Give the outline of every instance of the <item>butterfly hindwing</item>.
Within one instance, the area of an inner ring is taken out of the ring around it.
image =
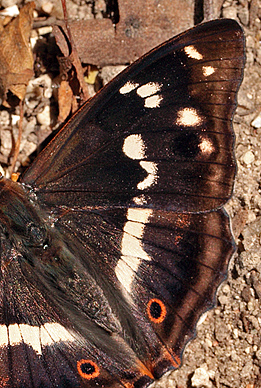
[[[90,219],[89,213],[81,212],[76,217],[73,213],[65,215],[66,220],[61,218],[57,226],[63,235],[70,237],[74,229],[81,242],[90,245],[87,241],[99,241],[99,245],[93,245],[92,258],[94,259],[92,273],[98,272],[95,279],[106,293],[107,298],[113,306],[112,293],[113,289],[114,309],[115,313],[123,323],[121,336],[135,351],[139,358],[157,377],[172,366],[178,366],[185,342],[194,334],[195,324],[202,312],[213,307],[215,290],[224,278],[228,262],[234,250],[234,245],[229,226],[228,216],[221,210],[203,214],[190,214],[156,211],[145,209],[130,208],[126,210],[100,211],[92,221],[92,229],[84,219]],[[105,278],[100,275],[105,267],[109,264]],[[122,292],[123,300],[117,301]],[[89,260],[86,265],[91,265]]]
[[[9,262],[7,270],[2,270],[1,289],[0,359],[0,381],[3,387],[35,388],[63,387],[67,388],[101,386],[105,383],[106,387],[120,387],[125,386],[120,381],[129,379],[136,380],[140,378],[144,379],[144,372],[142,374],[135,355],[132,350],[120,344],[105,331],[100,329],[98,325],[91,327],[92,321],[86,317],[84,309],[78,315],[73,311],[66,316],[64,311],[65,299],[62,308],[56,303],[58,298],[59,278],[54,283],[56,290],[56,302],[52,299],[52,295],[43,289],[39,267],[33,274],[30,266],[22,256],[17,252],[10,253],[7,248],[8,257],[2,255],[2,264],[6,263],[13,254],[13,259]],[[85,337],[80,334],[76,327],[81,325],[85,325],[83,330]],[[85,290],[81,288],[77,296],[84,295]],[[125,373],[130,368],[132,375]],[[72,284],[74,279],[68,277]],[[79,302],[77,308],[81,307]],[[77,318],[79,322],[75,322]],[[151,380],[148,376],[147,380]]]
[[[6,347],[1,347],[7,358],[8,338],[12,346],[8,356],[13,360],[12,378],[22,381],[32,380],[36,386],[44,382],[47,388],[56,381],[59,386],[75,386],[82,380],[83,387],[106,382],[107,386],[130,382],[137,380],[135,387],[143,381],[150,382],[152,376],[159,377],[170,368],[179,366],[184,343],[194,334],[195,323],[202,312],[213,306],[213,293],[224,276],[228,260],[234,249],[227,216],[221,211],[202,214],[181,214],[156,211],[152,214],[148,209],[130,209],[126,211],[104,211],[94,217],[87,212],[68,212],[57,221],[57,228],[71,248],[72,257],[78,254],[78,260],[84,262],[81,271],[77,263],[70,273],[66,270],[64,283],[71,284],[63,300],[61,296],[62,284],[58,274],[48,287],[48,299],[44,300],[45,291],[39,292],[43,267],[35,269],[36,274],[30,274],[30,266],[19,257],[9,265],[9,270],[4,280],[4,292],[10,309],[8,332],[1,337],[6,339]],[[108,319],[101,298],[89,300],[90,290],[85,291],[88,284],[85,277],[81,278],[85,268],[94,276],[93,287],[100,286],[116,317]],[[98,376],[89,381],[80,368],[88,361],[98,368]],[[84,245],[91,247],[93,263],[85,257]],[[95,304],[103,310],[100,317],[93,310]],[[117,335],[121,337],[125,344],[122,348],[117,342]],[[114,331],[115,341],[102,329],[102,325],[108,333]],[[78,237],[78,244],[71,241],[74,232]],[[139,368],[139,361],[144,364],[143,377]],[[74,305],[70,304],[69,297],[75,294]],[[26,368],[19,360],[27,359]],[[211,233],[201,231],[211,229]],[[110,367],[114,359],[114,368]],[[109,268],[105,273],[106,263]],[[100,241],[96,245],[92,241]]]
[[[166,42],[134,63],[85,104],[45,149],[17,183],[0,179],[0,241],[1,245],[0,312],[0,384],[8,388],[107,387],[144,388],[167,371],[180,365],[184,345],[194,335],[196,322],[201,314],[213,305],[216,289],[225,275],[228,261],[235,249],[228,218],[222,207],[231,195],[235,173],[235,161],[233,152],[234,136],[231,123],[236,104],[236,94],[242,79],[244,60],[244,40],[241,28],[233,20],[218,20],[200,25]]]

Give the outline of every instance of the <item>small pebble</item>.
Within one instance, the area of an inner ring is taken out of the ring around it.
[[[47,74],[43,74],[37,78],[30,80],[27,87],[27,94],[31,94],[37,98],[37,97],[42,95],[46,98],[51,98],[53,90],[52,87],[52,81],[51,77]],[[30,95],[31,99],[33,98]]]
[[[5,174],[5,172],[1,165],[0,166],[0,177],[1,175],[4,176]]]
[[[0,121],[1,131],[4,127],[8,127],[10,123],[10,115],[8,111],[6,110],[2,110],[4,111],[0,111]]]
[[[126,66],[120,65],[118,66],[104,66],[101,70],[100,75],[103,81],[104,85],[107,83],[118,74],[126,68]]]
[[[6,8],[11,7],[16,5],[17,1],[18,0],[2,0],[1,3],[1,7]]]
[[[10,131],[8,130],[2,130],[0,134],[1,138],[0,137],[1,143],[1,151],[4,155],[5,154],[4,150],[7,150],[8,154],[11,150],[12,144],[12,135]]]
[[[247,165],[251,164],[255,160],[255,156],[252,151],[251,152],[250,150],[246,152],[242,157],[242,161]]]
[[[210,380],[210,375],[208,371],[203,367],[200,367],[196,369],[191,379],[191,383],[193,387],[198,388],[204,387],[209,388],[213,387],[212,386],[212,384]],[[212,373],[211,374],[212,376]]]
[[[208,315],[208,311],[204,313],[200,316],[200,317],[197,323],[197,327],[198,327],[204,323]]]
[[[259,348],[256,352],[255,354],[258,360],[261,360],[261,348]]]
[[[224,292],[222,293],[229,294],[230,292],[230,288],[228,284],[225,284],[223,287],[222,291]]]
[[[33,143],[34,142],[29,142],[27,141],[25,146],[24,146],[23,150],[25,154],[25,155],[29,155],[35,151],[37,147],[37,144]]]
[[[206,346],[210,348],[212,347],[212,341],[208,338],[206,338],[205,341]]]
[[[233,339],[238,339],[238,335],[239,337],[238,333],[239,335],[238,331],[238,330],[239,329],[235,328],[232,333],[233,337]]]
[[[251,126],[257,129],[261,128],[261,113],[251,122]]]
[[[50,110],[50,106],[48,105],[46,105],[43,110],[43,111],[37,114],[37,120],[40,125],[50,126],[51,122]]]
[[[17,123],[18,125],[18,123],[20,119],[20,115],[13,115],[12,114],[11,119],[12,126],[15,126]]]
[[[243,8],[238,12],[238,16],[240,20],[243,25],[247,26],[249,22],[249,12],[247,8],[245,7]]]
[[[45,12],[47,14],[51,14],[51,13],[53,9],[54,5],[52,2],[48,1],[44,1],[41,6],[43,12]]]
[[[46,26],[38,28],[38,32],[40,36],[42,36],[48,34],[52,32],[52,26]]]
[[[224,18],[228,18],[237,19],[237,11],[235,7],[233,6],[225,8],[224,7],[222,13]]]
[[[19,15],[19,9],[17,5],[12,5],[8,7],[7,7],[4,9],[0,11],[1,16],[4,16],[15,17]],[[1,5],[3,5],[3,0],[2,3]]]

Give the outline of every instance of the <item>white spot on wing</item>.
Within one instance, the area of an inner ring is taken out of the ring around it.
[[[40,328],[40,337],[41,343],[43,347],[50,346],[55,342],[50,335],[46,329],[44,324]]]
[[[141,167],[145,169],[148,174],[148,175],[143,181],[138,183],[137,187],[139,190],[143,190],[150,187],[151,186],[156,183],[158,177],[157,174],[157,164],[153,162],[145,161],[140,161],[140,163]]]
[[[144,194],[141,195],[133,198],[133,202],[137,205],[143,205],[147,203],[147,202],[146,198]]]
[[[144,99],[144,107],[149,108],[156,108],[160,106],[160,102],[164,99],[161,95],[157,94],[161,89],[163,85],[156,82],[150,82],[148,83],[143,85],[138,88],[137,91],[138,96],[139,96]]]
[[[151,96],[155,94],[159,91],[161,90],[162,84],[160,84],[156,82],[150,82],[141,86],[137,89],[137,93],[140,97],[145,98]]]
[[[8,335],[7,326],[5,325],[0,325],[0,348],[8,345]]]
[[[147,223],[147,222],[149,218],[152,213],[152,210],[148,209],[143,209],[129,208],[127,214],[127,219],[134,222],[139,222],[143,224]],[[141,238],[141,235],[140,236]]]
[[[202,124],[203,120],[200,116],[195,108],[183,108],[178,112],[177,117],[176,123],[177,125],[181,125],[186,127],[191,126],[197,126]]]
[[[137,159],[139,160],[144,158],[145,154],[145,145],[143,141],[142,136],[139,134],[134,134],[125,138],[123,146],[123,151],[125,155],[132,159]]]
[[[213,153],[215,149],[213,145],[213,144],[210,139],[203,138],[201,142],[199,143],[199,147],[202,153],[206,154],[204,155],[209,155]]]
[[[63,341],[63,342],[66,341],[73,342],[75,339],[66,328],[61,325],[57,323],[46,323],[45,322],[44,327],[52,339],[56,342]]]
[[[121,251],[122,255],[115,269],[115,273],[118,279],[127,292],[130,293],[131,291],[131,286],[132,282],[140,264],[144,260],[150,261],[151,259],[149,255],[143,250],[142,243],[142,238],[144,233],[144,229],[148,220],[152,213],[152,210],[148,209],[133,209],[129,208],[127,212],[127,221],[125,224],[123,231],[123,235],[121,245]]]
[[[184,47],[184,50],[188,57],[198,60],[204,59],[203,58],[202,54],[199,53],[196,48],[192,45]]]
[[[130,227],[134,228],[136,227],[138,229],[140,225],[128,225],[127,226],[128,222],[126,224],[128,229],[124,229],[124,231],[122,241],[122,246],[121,251],[123,256],[121,257],[130,257],[134,264],[135,263],[134,267],[131,266],[133,269],[136,268],[136,263],[139,263],[141,259],[142,260],[150,260],[149,256],[145,252],[142,247],[142,243],[139,236],[133,236],[128,234],[128,230],[130,229]],[[142,232],[143,232],[144,227],[143,225]]]
[[[42,347],[49,346],[55,342],[74,342],[75,339],[66,328],[61,325],[57,323],[47,323],[39,327],[40,326],[33,326],[26,324],[12,324],[8,326],[4,325],[0,325],[0,348],[8,345],[12,346],[19,345],[23,343],[31,346],[38,355],[42,355]]]
[[[13,324],[8,326],[9,342],[11,346],[18,345],[21,343],[22,343],[22,339],[18,324]]]
[[[122,94],[127,94],[131,92],[131,91],[135,89],[140,85],[137,83],[133,83],[135,82],[128,81],[125,85],[120,88],[119,91]]]
[[[126,222],[125,226],[124,227],[124,232],[128,233],[129,234],[138,238],[140,238],[141,235],[142,237],[144,226],[144,224],[135,222]],[[125,252],[121,252],[125,254],[127,253]]]
[[[146,147],[141,135],[139,134],[134,134],[125,138],[123,145],[123,151],[125,155],[132,159],[136,160],[141,160],[140,163],[140,166],[145,169],[148,175],[144,180],[138,183],[137,187],[139,190],[143,190],[147,188],[156,183],[157,179],[157,164],[153,162],[147,161],[143,161],[146,155],[145,154]]]
[[[156,108],[160,106],[160,103],[163,99],[164,98],[160,95],[153,95],[153,96],[146,98],[145,101],[144,106],[147,108]]]
[[[40,337],[40,328],[37,326],[32,326],[25,324],[20,324],[19,326],[21,333],[24,344],[25,343],[31,346],[37,354],[42,354],[41,348]]]
[[[215,72],[216,69],[214,67],[210,66],[203,66],[202,68],[203,74],[206,78],[207,77],[211,75]]]

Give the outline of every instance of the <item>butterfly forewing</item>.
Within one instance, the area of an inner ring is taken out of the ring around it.
[[[84,106],[74,119],[68,124],[41,155],[41,160],[31,167],[23,178],[24,182],[35,186],[39,197],[49,206],[66,205],[68,198],[73,206],[106,207],[140,206],[170,210],[201,211],[219,207],[230,197],[235,173],[235,163],[233,152],[234,136],[231,125],[232,116],[236,105],[236,93],[241,81],[244,58],[242,33],[236,22],[230,20],[220,21],[204,24],[164,44],[144,57],[121,74],[92,100]]]
[[[231,195],[235,173],[232,120],[236,104],[236,94],[242,79],[244,60],[244,40],[241,28],[233,20],[219,20],[200,25],[172,39],[153,50],[128,68],[81,108],[33,163],[18,183],[0,180],[1,260],[0,325],[0,385],[10,388],[114,387],[144,388],[165,372],[180,365],[183,348],[195,331],[195,326],[200,314],[213,306],[216,289],[225,275],[228,262],[235,248],[228,218],[222,207]]]

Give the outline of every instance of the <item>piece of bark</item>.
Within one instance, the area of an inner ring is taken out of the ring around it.
[[[183,0],[181,8],[179,0],[163,0],[157,5],[154,0],[145,0],[141,2],[129,0],[119,0],[119,22],[114,26],[110,19],[92,20],[84,20],[71,22],[70,26],[79,56],[82,62],[99,66],[125,64],[132,62],[154,47],[182,31],[193,26],[194,4],[194,0]],[[65,56],[68,55],[68,49],[65,37],[60,34],[57,38],[57,43]],[[54,34],[56,38],[55,30]]]

